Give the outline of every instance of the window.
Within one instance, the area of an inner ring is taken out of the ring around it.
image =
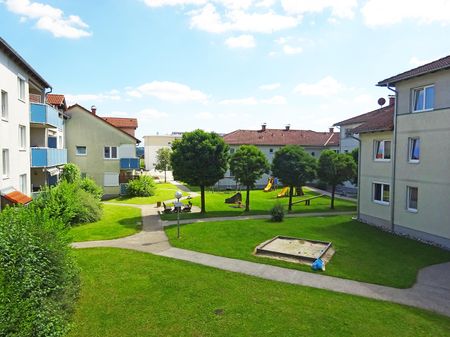
[[[377,203],[388,205],[389,205],[390,199],[390,186],[389,184],[379,183],[374,183],[373,186],[373,201]]]
[[[3,120],[7,120],[8,118],[8,93],[2,90],[1,93],[1,117]]]
[[[22,125],[19,125],[19,146],[20,150],[24,150],[27,148],[26,139],[26,127]]]
[[[409,148],[408,153],[409,151],[408,158],[409,162],[415,163],[419,162],[420,158],[420,139],[418,138],[409,138]]]
[[[105,146],[104,149],[104,158],[107,159],[116,159],[118,158],[117,153],[117,147],[109,146]]]
[[[86,146],[76,146],[76,155],[79,156],[86,156],[87,154],[87,150]]]
[[[270,148],[269,151],[271,153],[273,153],[273,148]]]
[[[2,175],[3,179],[7,179],[9,176],[9,150],[7,149],[2,149]]]
[[[311,154],[314,158],[315,156],[315,152],[313,152],[315,151],[311,152]]]
[[[106,172],[105,174],[104,172],[104,186],[107,187],[115,187],[119,186],[119,174],[117,173],[110,173]]]
[[[234,148],[230,148],[230,154],[234,154],[235,153],[235,149]]]
[[[380,160],[380,161],[384,160],[386,161],[390,160],[391,156],[391,141],[383,140],[379,141],[375,141],[375,160]]]
[[[24,101],[25,101],[25,96],[26,98],[25,91],[25,79],[19,75],[18,78],[18,96],[19,100]]]
[[[19,188],[20,192],[24,193],[25,195],[27,192],[27,175],[25,174],[23,174],[19,176]]]
[[[434,86],[427,86],[425,87],[417,88],[413,90],[413,112],[429,110],[432,110],[434,107]]]
[[[417,212],[418,206],[418,188],[416,187],[407,186],[407,210],[413,212]]]

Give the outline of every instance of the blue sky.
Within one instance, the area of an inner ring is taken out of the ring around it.
[[[375,83],[387,77],[450,54],[450,0],[407,1],[403,0],[136,0],[95,1],[0,0],[0,33],[53,87],[53,92],[65,94],[70,103],[78,103],[88,108],[94,104],[101,116],[134,117],[139,119],[138,136],[176,131],[187,131],[199,128],[227,133],[237,129],[257,129],[264,121],[270,128],[280,128],[289,123],[292,128],[325,131],[335,122],[377,108],[377,98],[390,94],[386,89],[375,87]]]

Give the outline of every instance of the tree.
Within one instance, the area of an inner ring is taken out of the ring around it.
[[[201,193],[201,213],[206,213],[205,202],[205,186],[212,186],[223,177],[228,167],[229,153],[229,147],[217,133],[208,133],[202,130],[198,129],[192,132],[184,133],[181,139],[175,140],[172,145],[171,164],[173,171],[174,178],[190,184],[200,187]]]
[[[332,189],[331,196],[331,209],[334,209],[334,201],[336,186],[342,183],[355,177],[356,173],[356,164],[351,155],[345,154],[338,154],[331,150],[326,150],[321,153],[319,160],[318,174],[320,179],[330,185]]]
[[[230,170],[236,181],[245,186],[246,186],[246,196],[245,211],[249,211],[250,188],[254,187],[255,181],[268,171],[269,165],[265,155],[255,146],[251,145],[243,145],[238,148],[236,152],[232,156],[230,162]]]
[[[356,148],[352,150],[350,154],[355,162],[356,163],[356,167],[358,168],[359,158],[359,148]],[[358,174],[355,174],[354,178],[352,180],[351,178],[351,182],[355,185],[358,185]]]
[[[292,199],[294,187],[303,186],[306,182],[315,178],[316,174],[316,168],[317,164],[315,159],[301,147],[296,145],[287,145],[275,152],[274,158],[272,164],[272,174],[280,179],[280,180],[285,186],[289,186],[289,205],[288,210],[292,211]]]
[[[171,151],[169,148],[160,148],[157,152],[156,162],[155,169],[160,171],[164,171],[165,182],[167,182],[166,176],[167,172],[167,171],[171,170],[171,165],[170,161]]]
[[[81,178],[81,173],[79,168],[76,164],[70,163],[68,163],[64,165],[61,175],[61,180],[65,180],[69,183],[73,183],[79,181]]]

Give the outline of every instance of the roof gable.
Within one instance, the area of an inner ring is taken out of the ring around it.
[[[132,128],[137,129],[138,125],[138,120],[135,118],[127,118],[109,117],[100,117],[103,119],[114,126],[120,128]]]
[[[392,104],[385,107],[377,109],[372,111],[349,119],[335,124],[338,125],[359,124],[359,125],[349,131],[355,134],[370,132],[389,131],[393,130],[393,126],[394,110],[395,104]]]

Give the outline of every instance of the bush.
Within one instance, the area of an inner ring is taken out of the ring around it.
[[[155,194],[156,186],[154,181],[152,177],[148,176],[140,176],[136,179],[132,180],[128,183],[127,190],[127,196],[134,197],[144,197],[151,196]]]
[[[67,333],[71,316],[79,289],[78,269],[75,264],[68,244],[67,229],[60,219],[53,218],[49,211],[31,205],[27,207],[5,208],[0,215],[0,336],[29,337],[56,337],[63,336]]]
[[[96,199],[101,200],[101,199],[103,195],[103,189],[99,186],[97,185],[93,179],[89,178],[85,178],[80,181],[80,187],[85,191],[93,195]]]
[[[77,165],[76,165],[72,163],[69,163],[65,165],[61,174],[61,179],[70,183],[74,183],[80,180],[81,178],[81,174],[80,170]]]
[[[71,224],[79,224],[95,222],[100,220],[102,216],[102,208],[100,203],[98,199],[93,195],[83,190],[79,190],[77,193],[77,198],[79,205],[76,213],[74,217],[71,222]]]
[[[277,203],[272,207],[271,212],[271,221],[276,222],[282,222],[284,217],[284,209],[281,203]]]

